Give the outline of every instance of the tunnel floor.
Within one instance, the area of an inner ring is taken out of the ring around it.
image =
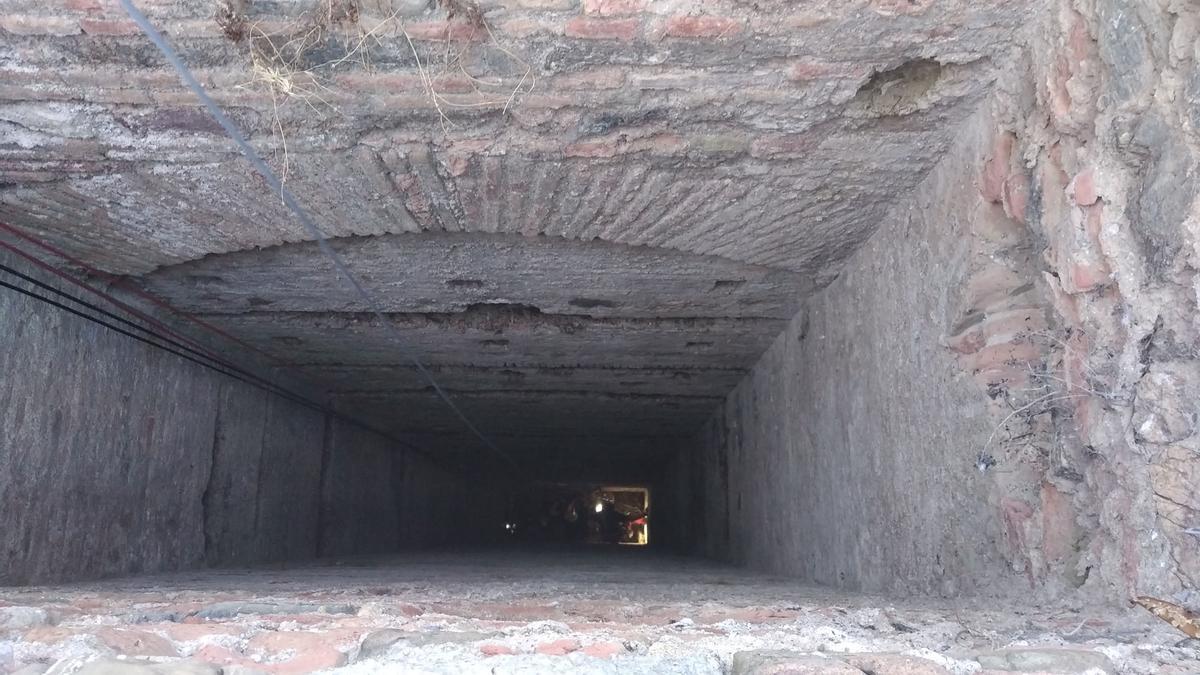
[[[630,549],[543,549],[421,554],[328,561],[301,566],[173,573],[80,584],[0,590],[0,671],[27,668],[21,673],[289,673],[327,670],[343,673],[394,672],[431,673],[831,673],[1120,672],[1143,673],[1195,672],[1196,647],[1168,625],[1142,610],[969,600],[907,600],[843,593],[707,562]]]

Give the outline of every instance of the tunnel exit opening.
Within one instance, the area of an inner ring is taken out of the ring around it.
[[[512,496],[503,527],[506,537],[512,542],[589,545],[647,546],[650,542],[650,487],[634,485],[610,485],[575,482],[540,482],[525,486]]]

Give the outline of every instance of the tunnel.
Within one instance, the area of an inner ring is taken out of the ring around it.
[[[0,0],[0,673],[718,673],[749,674],[1200,673],[1200,200],[1200,10],[1177,0],[179,0]]]

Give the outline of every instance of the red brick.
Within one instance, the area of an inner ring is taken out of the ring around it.
[[[516,654],[515,650],[505,645],[492,643],[488,643],[480,646],[480,652],[485,656],[511,655]]]
[[[140,32],[136,24],[128,20],[112,20],[90,19],[80,19],[80,25],[83,31],[90,35],[120,36],[136,34]]]
[[[648,153],[656,155],[673,155],[689,147],[687,142],[672,133],[658,133],[658,135],[642,138],[626,139],[621,135],[606,137],[580,143],[574,143],[563,149],[563,155],[570,157],[610,157],[635,153]]]
[[[617,146],[614,142],[608,141],[588,141],[569,145],[564,150],[564,156],[569,157],[592,158],[606,158],[615,156],[617,153]]]
[[[493,30],[501,35],[518,38],[523,38],[538,34],[555,35],[560,35],[565,31],[561,21],[543,17],[522,17],[506,20],[502,20],[493,25]]]
[[[516,0],[516,6],[525,9],[531,9],[547,11],[563,11],[575,9],[578,5],[578,0]]]
[[[1067,190],[1069,195],[1075,204],[1082,206],[1089,206],[1095,204],[1099,197],[1096,190],[1094,175],[1094,171],[1089,168],[1077,174],[1068,186]]]
[[[265,667],[271,672],[287,674],[294,673],[306,673],[345,665],[348,660],[347,654],[336,647],[339,643],[347,640],[347,636],[352,634],[345,631],[306,632],[302,631],[273,631],[260,634],[251,639],[247,645],[248,651],[276,654],[295,653],[289,660]]]
[[[1012,343],[1021,337],[1045,328],[1045,322],[1039,310],[1028,308],[1020,309],[987,314],[981,322],[970,327],[959,334],[947,339],[947,346],[954,351],[963,354],[977,353],[989,345]]]
[[[788,78],[794,81],[804,81],[820,79],[851,77],[858,77],[866,75],[866,68],[859,64],[853,64],[829,62],[806,59],[792,64],[788,70]]]
[[[636,37],[641,24],[635,19],[595,19],[583,17],[577,17],[570,20],[566,25],[566,34],[571,37],[586,39],[610,39],[630,41]]]
[[[599,68],[591,70],[558,75],[548,81],[548,86],[555,89],[570,89],[596,90],[615,89],[622,87],[625,82],[626,70],[618,68]]]
[[[1003,497],[1000,504],[1002,512],[1006,538],[1010,553],[1017,558],[1026,558],[1028,554],[1025,535],[1025,525],[1032,517],[1035,510],[1025,501],[1009,497]]]
[[[445,164],[449,173],[453,177],[459,177],[465,174],[469,170],[471,163],[471,155],[460,153],[452,153],[447,156]]]
[[[335,79],[338,88],[351,91],[396,93],[407,92],[424,92],[426,87],[424,81],[418,73],[383,73],[361,72],[348,72],[337,75]]]
[[[601,16],[612,16],[636,14],[644,11],[647,5],[647,0],[583,0],[583,9],[585,14]]]
[[[969,372],[984,375],[992,379],[1009,374],[1024,376],[1027,370],[1026,364],[1040,357],[1040,347],[1027,341],[1016,343],[1004,343],[985,347],[972,354],[961,356],[959,362],[961,367]]]
[[[204,644],[192,654],[192,658],[211,664],[222,666],[239,666],[250,669],[261,670],[263,665],[231,649],[214,644]]]
[[[450,22],[440,21],[438,22],[426,22],[405,24],[404,31],[412,40],[445,41],[482,41],[487,39],[487,31],[469,23],[458,21]]]
[[[1066,561],[1073,552],[1078,535],[1074,512],[1069,495],[1065,495],[1049,482],[1044,482],[1041,488],[1042,524],[1042,549],[1048,562]]]
[[[708,37],[715,38],[735,35],[741,32],[743,28],[742,21],[734,18],[703,15],[698,16],[680,16],[670,17],[666,22],[665,34],[669,37]]]
[[[534,650],[541,654],[560,656],[568,654],[579,650],[580,646],[579,642],[573,639],[566,638],[540,644]]]
[[[985,161],[980,180],[980,192],[984,199],[992,203],[999,203],[1003,200],[1004,184],[1008,177],[1013,147],[1015,140],[1014,136],[1008,132],[1000,132],[993,141],[992,155]]]
[[[75,631],[65,628],[54,626],[37,626],[26,631],[22,636],[22,641],[46,644],[57,644],[62,642],[75,635]]]
[[[1107,284],[1111,278],[1111,271],[1105,261],[1093,256],[1087,256],[1074,259],[1069,263],[1069,287],[1066,283],[1068,292],[1086,292]]]
[[[168,638],[177,642],[189,642],[212,636],[236,636],[241,634],[241,630],[236,625],[215,623],[181,623],[169,622],[160,624],[147,624],[143,626],[146,630],[163,633]]]
[[[11,15],[7,16],[0,16],[0,28],[10,33],[18,35],[47,35],[62,36],[75,35],[80,33],[79,23],[73,19],[62,17]]]
[[[601,642],[588,645],[582,649],[583,653],[596,658],[609,658],[626,651],[624,645],[614,642]]]
[[[1004,183],[1004,189],[1002,203],[1006,214],[1011,218],[1023,224],[1026,224],[1026,209],[1029,197],[1029,186],[1030,180],[1028,176],[1022,173],[1010,175]]]

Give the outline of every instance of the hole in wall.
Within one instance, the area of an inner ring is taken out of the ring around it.
[[[935,86],[943,74],[943,65],[932,59],[918,59],[906,62],[893,69],[877,72],[860,88],[854,100],[856,104],[876,115],[900,115],[912,113]]]
[[[610,300],[586,298],[572,298],[567,302],[570,306],[588,309],[600,307],[601,308],[615,308],[620,304]]]

